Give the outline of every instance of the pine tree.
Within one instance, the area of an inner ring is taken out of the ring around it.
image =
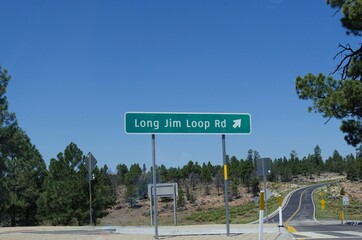
[[[89,213],[88,204],[88,184],[86,178],[86,169],[82,165],[84,157],[82,151],[73,143],[72,143],[66,147],[64,153],[59,153],[56,159],[51,159],[49,168],[49,172],[45,180],[44,188],[44,192],[38,202],[41,216],[42,216],[43,220],[49,221],[52,225],[82,225],[88,222],[87,217]]]
[[[297,77],[295,86],[299,98],[303,100],[309,100],[313,103],[308,108],[309,112],[319,113],[324,117],[328,119],[327,122],[332,118],[342,121],[340,129],[345,135],[344,139],[349,144],[355,147],[362,143],[362,106],[361,102],[362,96],[362,45],[358,43],[354,46],[348,43],[344,45],[339,44],[339,51],[335,57],[341,59],[331,74],[326,75],[321,73],[315,75],[310,73],[302,77]],[[343,0],[327,0],[327,4],[336,9],[342,13],[341,23],[346,30],[347,35],[352,35],[355,37],[362,37],[362,32],[361,1]],[[341,79],[334,79],[335,76]]]
[[[320,172],[324,170],[324,164],[321,154],[321,149],[318,145],[314,148],[313,163],[313,168],[318,172],[316,173],[320,174]]]
[[[111,181],[110,177],[108,173],[108,168],[106,164],[104,167],[100,169],[97,167],[93,170],[95,178],[92,184],[93,192],[92,190],[93,196],[92,202],[93,214],[93,222],[97,224],[97,218],[103,217],[107,214],[106,209],[111,207],[115,202],[116,195],[113,190]]]
[[[204,162],[201,169],[200,180],[202,183],[206,184],[206,185],[210,183],[212,179],[212,166],[210,162],[209,161],[207,166]]]
[[[8,103],[6,95],[7,86],[11,79],[11,77],[6,69],[2,70],[1,64],[0,66],[0,147],[1,153],[3,153],[3,149],[2,148],[5,144],[6,146],[6,141],[11,137],[12,133],[16,132],[17,128],[17,121],[16,117],[14,113],[8,111]]]
[[[170,181],[170,179],[168,171],[166,167],[162,164],[159,168],[158,166],[158,174],[159,178],[158,182],[161,183],[166,183]]]
[[[223,169],[219,166],[219,168],[218,168],[214,179],[214,183],[217,189],[218,196],[219,195],[221,194],[220,191],[221,190],[223,189],[224,179],[223,173]]]
[[[361,145],[357,148],[356,153],[356,166],[359,179],[362,179],[362,144],[359,144]]]
[[[124,164],[118,164],[116,167],[117,171],[117,175],[118,183],[121,184],[125,184],[125,177],[128,172],[128,169],[126,165]]]
[[[9,220],[11,226],[22,225],[35,225],[38,223],[37,218],[37,201],[43,188],[43,183],[46,172],[46,168],[45,163],[37,149],[33,146],[24,131],[19,128],[7,143],[7,150],[11,153],[5,162],[6,168],[6,175],[4,178],[4,185],[7,190],[7,198],[3,209],[3,213]],[[4,226],[8,224],[3,221]]]
[[[178,191],[177,206],[179,208],[181,208],[185,206],[186,202],[185,198],[185,194],[183,190],[181,189],[183,188],[179,188]]]
[[[358,179],[358,169],[357,165],[358,165],[356,161],[354,156],[351,154],[346,157],[346,169],[347,179],[353,181],[357,181]]]
[[[11,77],[6,69],[3,70],[0,65],[0,194],[0,212],[3,212],[5,207],[5,203],[9,196],[7,190],[5,186],[5,177],[4,179],[6,168],[6,159],[12,154],[8,147],[8,143],[12,136],[17,130],[17,122],[15,114],[8,111],[8,103],[6,95],[7,86],[11,79]]]

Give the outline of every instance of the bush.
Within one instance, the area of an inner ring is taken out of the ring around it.
[[[195,195],[194,194],[190,194],[190,197],[189,202],[192,204],[194,204],[196,201],[197,200]]]
[[[177,203],[177,207],[184,207],[186,203],[185,199],[184,192],[181,188],[179,188],[178,193]]]
[[[343,186],[340,191],[340,195],[344,196],[345,194],[345,190]]]

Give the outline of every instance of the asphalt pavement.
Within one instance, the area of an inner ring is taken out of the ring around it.
[[[316,224],[316,220],[314,215],[315,209],[314,203],[312,197],[312,192],[317,189],[323,186],[331,184],[332,183],[325,183],[321,184],[318,184],[298,189],[292,192],[284,199],[283,204],[283,208],[282,212],[283,216],[283,221],[285,226],[290,225],[301,225]],[[273,216],[269,218],[269,223],[278,223],[279,219],[279,215],[270,214]]]

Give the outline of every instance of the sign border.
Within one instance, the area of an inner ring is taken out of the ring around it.
[[[140,135],[150,135],[154,134],[159,135],[211,135],[250,135],[252,132],[252,127],[251,114],[249,113],[228,113],[208,112],[139,112],[129,111],[131,112],[126,112],[125,111],[123,121],[124,119],[124,130],[125,134]],[[156,133],[158,132],[152,133],[153,132],[147,133],[141,133],[127,132],[126,129],[126,116],[128,113],[133,114],[178,114],[187,115],[185,114],[192,115],[200,114],[207,115],[248,115],[250,120],[250,131],[247,133]]]

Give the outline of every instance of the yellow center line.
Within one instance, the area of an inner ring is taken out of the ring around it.
[[[295,216],[299,211],[301,207],[302,201],[302,197],[303,195],[307,189],[306,189],[300,194],[300,198],[299,203],[297,210],[292,214],[292,216],[287,219],[285,224],[287,227],[288,232],[295,233],[293,232],[297,232],[297,231],[294,227],[290,226],[288,226],[290,220],[295,217]]]
[[[287,226],[287,228],[288,232],[293,233],[297,232],[297,231],[294,227],[290,226]]]

